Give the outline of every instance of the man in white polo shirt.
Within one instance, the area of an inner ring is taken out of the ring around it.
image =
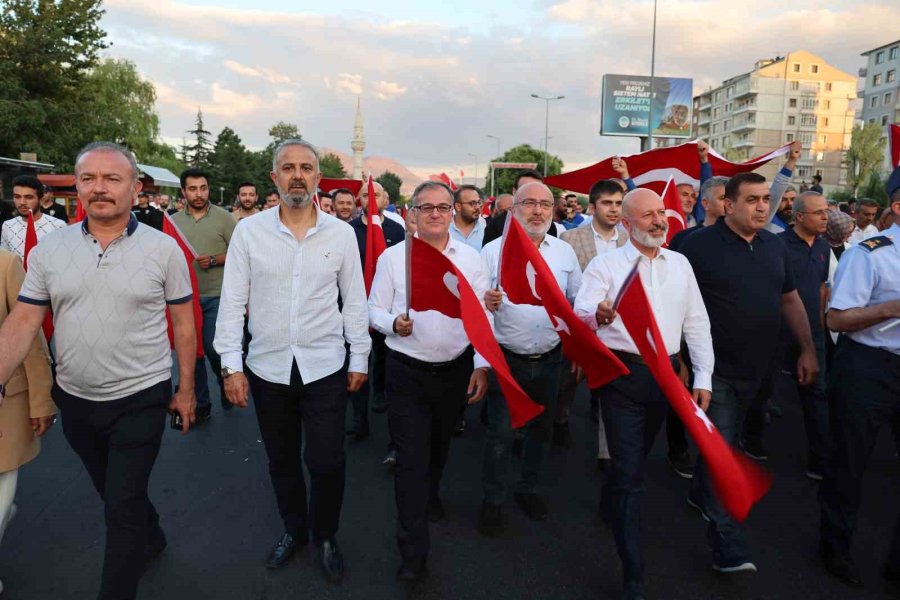
[[[41,200],[44,190],[44,186],[36,177],[29,175],[20,175],[12,181],[14,204],[19,218],[11,219],[3,223],[0,233],[0,249],[4,249],[17,254],[20,259],[24,259],[25,242],[29,211],[33,214],[36,235],[39,242],[47,234],[67,226],[67,222],[42,213]]]
[[[48,306],[53,305],[57,359],[57,379],[52,396],[61,411],[64,435],[82,461],[104,503],[107,535],[99,600],[133,599],[146,562],[164,549],[166,542],[157,514],[148,497],[148,481],[160,447],[167,410],[179,413],[185,433],[194,417],[193,384],[196,342],[191,301],[192,290],[186,260],[174,239],[138,222],[130,210],[141,187],[134,158],[126,148],[106,141],[86,145],[75,160],[76,190],[88,216],[80,226],[68,227],[47,238],[30,253],[29,269],[16,306],[0,330],[0,382],[5,382],[23,360],[44,319]],[[170,309],[182,385],[173,398],[171,383],[171,360],[165,310]]]

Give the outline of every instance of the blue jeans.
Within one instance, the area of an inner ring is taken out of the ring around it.
[[[216,329],[216,321],[218,312],[220,297],[216,296],[200,296],[200,303],[203,315],[203,326],[202,330],[204,353],[212,369],[219,386],[220,394],[220,400],[223,404],[227,402],[224,390],[224,385],[221,374],[221,361],[213,346]],[[211,405],[209,385],[207,379],[205,359],[197,359],[195,367],[195,393],[198,408]]]
[[[712,398],[706,415],[718,430],[722,437],[730,446],[734,446],[742,427],[743,415],[757,395],[762,381],[735,380],[722,378],[714,374],[712,378]],[[746,554],[745,542],[741,526],[726,512],[719,502],[708,471],[702,457],[698,457],[697,464],[691,486],[690,496],[700,502],[710,520],[710,530],[714,536],[714,550],[720,550],[724,546],[728,553]]]
[[[537,403],[546,408],[541,414],[526,425],[520,476],[515,488],[517,493],[532,494],[538,491],[543,467],[550,444],[558,394],[562,364],[562,355],[558,347],[554,352],[537,361],[523,359],[503,349],[512,375],[526,393]],[[482,476],[485,502],[495,505],[502,504],[507,493],[506,474],[509,464],[509,457],[514,436],[507,406],[495,375],[490,372],[487,399],[488,424],[485,439]]]

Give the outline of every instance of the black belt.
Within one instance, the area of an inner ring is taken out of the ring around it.
[[[502,348],[505,353],[523,361],[537,362],[546,358],[558,355],[561,349],[561,345],[559,344],[552,349],[542,354],[534,354],[528,355],[515,353],[505,347]]]
[[[642,355],[611,349],[612,353],[624,362],[628,362],[645,365],[647,364]],[[677,359],[677,353],[667,357],[673,361]]]
[[[434,373],[447,371],[458,367],[467,362],[471,362],[472,358],[472,353],[467,349],[458,357],[450,361],[444,362],[432,362],[422,361],[394,350],[390,350],[390,356],[400,362],[412,368]]]

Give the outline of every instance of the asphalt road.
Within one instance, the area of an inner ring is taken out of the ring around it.
[[[262,563],[281,530],[253,409],[223,414],[217,405],[210,423],[184,437],[168,429],[150,486],[168,538],[169,548],[148,570],[140,586],[139,599],[272,600],[294,598],[339,599],[607,599],[621,596],[621,573],[612,536],[596,515],[601,479],[595,469],[596,433],[587,416],[586,390],[581,390],[573,413],[574,449],[553,451],[547,466],[553,481],[550,520],[537,524],[526,519],[511,502],[506,508],[507,532],[503,538],[486,540],[474,528],[481,500],[480,465],[483,431],[474,408],[469,411],[470,428],[453,442],[442,493],[449,520],[433,527],[429,578],[411,589],[393,581],[399,558],[394,540],[395,510],[392,480],[380,464],[387,439],[385,415],[372,415],[373,436],[348,448],[347,491],[338,538],[347,560],[346,578],[340,585],[326,584],[319,572],[311,545],[281,570],[267,572]],[[747,519],[749,543],[759,573],[720,576],[711,571],[703,521],[684,503],[688,483],[669,470],[665,460],[665,434],[661,432],[650,458],[643,513],[648,598],[656,599],[863,599],[892,597],[879,574],[900,504],[898,461],[889,431],[882,432],[868,475],[854,550],[867,584],[862,591],[848,589],[825,574],[815,555],[818,522],[817,485],[804,477],[804,436],[799,405],[789,397],[781,401],[785,417],[774,421],[767,433],[774,487]],[[17,501],[19,510],[0,547],[0,576],[6,588],[2,600],[92,600],[97,594],[104,540],[103,508],[84,470],[56,426],[48,435],[41,456],[22,470]]]

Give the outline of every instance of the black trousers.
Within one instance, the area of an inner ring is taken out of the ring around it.
[[[269,472],[285,531],[300,540],[307,540],[311,531],[314,542],[333,538],[337,532],[344,493],[345,479],[344,425],[347,403],[346,372],[343,368],[329,376],[308,384],[303,383],[298,368],[294,362],[289,385],[268,382],[247,370],[259,427],[269,461]],[[301,447],[303,451],[302,459],[310,474],[310,492],[308,505],[306,485],[301,462]]]
[[[395,352],[388,350],[387,366],[388,417],[392,439],[398,453],[394,479],[396,501],[399,521],[397,539],[401,555],[406,559],[427,556],[429,549],[427,507],[430,497],[438,495],[441,476],[446,463],[452,434],[461,405],[465,402],[466,392],[472,369],[472,353],[466,351],[448,368],[438,371],[404,364]]]
[[[821,542],[829,551],[844,556],[849,555],[852,537],[856,526],[857,515],[862,499],[862,480],[881,427],[889,424],[900,415],[900,357],[885,350],[862,345],[843,335],[839,340],[829,381],[829,400],[831,431],[833,438],[832,462],[820,489],[819,497],[821,512]],[[887,562],[892,569],[900,569],[900,518],[898,518]]]
[[[54,385],[52,395],[61,412],[63,432],[72,449],[78,454],[105,506],[106,544],[99,600],[127,600],[135,598],[139,579],[144,571],[147,547],[164,535],[159,525],[159,517],[148,496],[148,485],[151,472],[157,458],[166,421],[167,409],[172,393],[171,379],[126,397],[112,401],[98,402],[76,397]]]

